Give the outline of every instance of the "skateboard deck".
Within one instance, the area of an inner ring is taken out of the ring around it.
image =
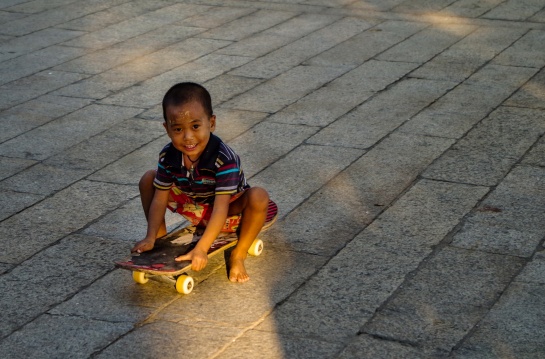
[[[192,250],[204,232],[205,228],[191,225],[177,230],[157,239],[153,249],[139,254],[135,253],[123,260],[115,262],[116,267],[133,271],[133,280],[138,283],[144,284],[150,279],[166,282],[175,285],[177,291],[184,294],[190,293],[194,286],[194,279],[186,273],[191,269],[191,261],[175,261],[175,258]],[[236,232],[241,216],[229,216],[227,221],[230,232],[221,232],[208,251],[209,258],[236,245],[238,237]],[[278,214],[277,204],[270,200],[266,220],[261,232],[265,231],[276,221]],[[263,243],[260,239],[256,238],[247,253],[256,256],[262,253]]]

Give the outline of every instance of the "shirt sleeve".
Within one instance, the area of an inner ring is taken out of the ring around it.
[[[161,152],[159,156],[158,167],[156,172],[156,176],[153,183],[155,187],[160,190],[169,190],[174,182],[171,170],[169,169],[167,152],[168,154],[168,146],[166,146]]]

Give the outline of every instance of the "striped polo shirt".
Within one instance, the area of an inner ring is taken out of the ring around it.
[[[168,190],[174,185],[197,203],[207,203],[212,204],[216,195],[223,194],[232,195],[250,187],[247,183],[243,172],[241,168],[239,156],[217,136],[211,133],[209,141],[197,164],[194,169],[193,174],[184,167],[183,153],[175,148],[171,143],[167,144],[160,153],[157,173],[153,185],[160,190]]]

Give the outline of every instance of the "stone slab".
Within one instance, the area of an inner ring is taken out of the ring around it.
[[[473,328],[483,318],[498,296],[508,286],[513,276],[523,267],[523,260],[514,257],[462,250],[447,247],[439,251],[426,262],[413,277],[409,279],[393,298],[374,315],[373,319],[362,328],[364,333],[405,343],[421,348],[432,349],[437,356],[448,354]]]
[[[428,178],[483,185],[496,185],[522,157],[545,131],[545,116],[542,111],[530,109],[505,107],[501,107],[477,125],[463,138],[459,141],[424,172],[423,175]],[[515,116],[518,121],[512,121]]]
[[[408,135],[393,135],[383,141],[334,178],[286,217],[282,226],[271,228],[270,235],[275,246],[282,246],[304,252],[332,256],[337,253],[405,190],[410,187],[420,172],[425,168],[442,152],[452,144],[452,140]]]
[[[252,186],[262,186],[268,191],[270,197],[278,204],[280,219],[329,182],[330,180],[356,160],[363,155],[364,151],[355,149],[328,146],[301,145],[281,159],[272,164],[251,179]]]
[[[530,30],[529,32],[507,49],[495,58],[492,63],[511,66],[521,66],[538,68],[542,68],[545,64],[545,50],[541,45],[545,40],[545,31],[535,30]]]
[[[337,20],[339,17],[316,14],[301,14],[266,30],[240,40],[218,51],[219,53],[231,55],[246,56],[257,58],[299,39],[299,38],[307,35]]]
[[[213,105],[215,109],[220,104],[227,101],[236,96],[246,92],[261,84],[263,81],[260,79],[250,78],[238,76],[234,76],[225,74],[215,77],[212,79],[207,81],[203,84],[211,94]]]
[[[224,107],[235,109],[273,113],[296,101],[316,89],[331,81],[346,71],[344,69],[307,66],[297,66],[274,78],[256,87],[252,90],[236,97],[221,106]]]
[[[369,98],[397,81],[417,66],[415,64],[398,62],[387,62],[371,60],[335,79],[324,87],[316,90],[280,111],[272,115],[268,120],[281,123],[302,124],[313,126],[326,126],[365,101]]]
[[[489,11],[482,17],[493,19],[497,19],[512,20],[516,21],[524,20],[533,15],[543,8],[543,3],[538,0],[527,0],[519,1],[513,0],[509,0],[500,4]]]
[[[545,206],[545,188],[543,181],[544,169],[539,167],[517,166],[480,205],[454,237],[453,245],[464,248],[473,249],[525,257],[531,257],[539,244],[542,240],[545,227],[542,216]]]
[[[406,343],[402,343],[363,334],[360,334],[348,344],[337,358],[341,359],[360,358],[380,358],[397,357],[407,359],[420,359],[427,356],[422,351]]]
[[[523,270],[515,280],[517,282],[528,283],[541,284],[545,284],[545,254],[542,247],[538,249],[538,250],[527,264]]]
[[[38,161],[15,158],[0,156],[0,181],[4,180],[37,163]]]
[[[372,315],[397,289],[404,281],[407,275],[416,269],[419,265],[432,251],[432,247],[438,244],[458,224],[460,220],[489,189],[485,188],[428,181],[421,181],[413,187],[391,207],[353,239],[322,267],[319,272],[310,279],[276,310],[264,324],[265,328],[273,322],[277,332],[298,336],[316,337],[329,340],[334,339],[345,342],[357,334],[359,329]]]
[[[241,331],[233,328],[217,328],[211,327],[206,329],[207,335],[202,336],[202,329],[198,328],[165,321],[153,322],[139,327],[122,337],[97,355],[96,358],[143,357],[155,358],[164,357],[175,357],[208,358],[220,351],[226,343],[234,340],[240,335]],[[164,333],[168,333],[168,338],[167,340]],[[190,345],[183,345],[183,343],[190,343]],[[138,342],[138,346],[133,344]]]
[[[47,70],[29,76],[21,78],[0,86],[0,111],[36,98],[46,94],[53,90],[61,88],[79,81],[87,77],[86,75],[66,72],[52,71]]]
[[[385,21],[358,34],[326,51],[325,51],[306,61],[305,64],[320,66],[340,66],[353,68],[358,66],[404,40],[426,27],[426,24],[412,22],[394,21]]]
[[[475,26],[454,24],[439,24],[428,27],[396,45],[379,55],[376,59],[388,61],[396,61],[401,58],[406,62],[424,63],[431,59],[475,30]]]
[[[545,288],[544,284],[513,283],[503,294],[500,299],[475,330],[454,353],[454,358],[488,358],[492,356],[499,357],[524,358],[542,358],[545,354],[545,349],[543,345],[543,338],[545,334],[543,323],[545,316],[545,310],[543,304],[543,299],[545,295]]]
[[[526,68],[517,68],[491,65],[483,68],[470,77],[460,85],[456,87],[411,119],[400,128],[401,131],[453,138],[459,138],[465,135],[476,124],[488,115],[532,76],[534,70]],[[474,100],[479,97],[479,101]]]
[[[5,248],[0,255],[0,261],[7,263],[19,263],[68,235],[86,226],[90,220],[95,219],[116,208],[127,199],[135,197],[137,190],[132,186],[125,186],[85,181],[80,181],[76,184],[63,190],[20,213],[0,222],[0,232]],[[66,205],[73,202],[77,200],[78,209],[84,207],[85,211],[75,210],[75,206]],[[22,242],[20,238],[26,238]]]
[[[211,6],[209,9],[202,13],[197,14],[183,20],[182,24],[185,26],[190,26],[202,28],[214,28],[222,26],[257,11],[255,8],[251,8],[222,6]]]
[[[505,105],[519,107],[534,108],[545,109],[545,70],[541,70],[532,78],[518,89],[510,98],[505,101]]]
[[[0,221],[1,221],[31,206],[43,199],[46,196],[43,194],[39,194],[23,193],[11,191],[2,190],[0,193]],[[0,182],[0,186],[2,186],[4,182]]]
[[[160,152],[164,146],[170,142],[166,134],[165,135],[132,152],[112,163],[88,177],[90,180],[113,183],[137,185],[143,174],[148,170],[157,168],[158,158]]]
[[[258,357],[264,355],[271,359],[296,358],[302,359],[325,358],[334,358],[341,349],[343,344],[318,340],[311,338],[296,338],[289,336],[255,330],[249,330],[226,348],[216,357],[219,359],[234,359],[244,357]]]
[[[485,14],[498,5],[504,2],[503,0],[490,0],[486,1],[476,0],[463,0],[461,1],[456,1],[451,4],[440,11],[439,10],[439,14],[443,14],[448,16],[465,17],[478,18]]]
[[[264,122],[255,126],[250,130],[240,136],[229,142],[229,144],[241,158],[241,165],[247,178],[251,179],[255,175],[290,152],[301,144],[308,138],[317,131],[317,128],[308,126],[288,125]]]
[[[271,79],[302,63],[306,60],[346,40],[372,26],[369,22],[363,20],[352,18],[345,18],[325,27],[253,61],[231,72],[231,74],[243,76],[264,78]]]
[[[5,336],[47,311],[50,307],[63,301],[70,297],[86,286],[113,269],[111,255],[120,256],[125,249],[116,242],[96,238],[79,236],[69,236],[60,242],[35,255],[31,261],[27,261],[14,268],[7,274],[0,277],[0,285],[4,294],[0,303],[4,319],[0,327],[1,335]]]
[[[284,300],[325,262],[327,258],[301,253],[280,251],[268,249],[267,231],[261,235],[265,244],[263,253],[258,257],[248,257],[245,262],[245,266],[250,276],[250,280],[243,284],[229,282],[225,266],[218,270],[196,286],[191,295],[183,297],[173,302],[157,313],[156,320],[174,321],[180,324],[203,328],[216,327],[247,329],[252,328],[270,314],[275,305]],[[242,311],[239,298],[245,298],[247,304]]]
[[[355,109],[323,129],[307,142],[314,144],[327,145],[340,145],[364,149],[370,148],[375,144],[454,86],[454,83],[414,79],[406,79],[395,84],[385,91],[378,94]]]
[[[224,142],[228,143],[238,137],[249,131],[264,120],[268,114],[262,112],[246,111],[233,110],[225,108],[220,108],[215,110],[216,118],[216,129],[214,133],[221,138]]]
[[[541,136],[541,139],[535,143],[533,147],[530,150],[524,157],[522,161],[523,164],[538,166],[545,167],[545,138]]]
[[[0,345],[0,356],[7,358],[47,358],[56,357],[87,358],[108,345],[119,337],[130,331],[132,325],[128,323],[116,323],[92,320],[82,318],[46,315],[42,315],[32,322],[3,340]]]
[[[93,104],[63,117],[50,122],[38,128],[28,131],[16,138],[0,144],[0,150],[4,155],[22,158],[41,160],[45,159],[77,144],[84,141],[88,138],[98,134],[138,114],[141,110],[133,108]],[[35,141],[36,138],[40,138],[40,141]],[[63,138],[63,141],[59,141],[58,138]]]

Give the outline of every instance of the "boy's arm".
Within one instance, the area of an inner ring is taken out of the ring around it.
[[[157,234],[163,222],[168,202],[169,194],[170,190],[162,190],[156,189],[149,209],[147,221],[147,230],[146,237],[135,245],[131,251],[140,253],[152,249],[157,237]]]
[[[229,204],[231,196],[223,194],[225,195],[216,195],[211,216],[203,235],[193,250],[185,255],[175,258],[179,261],[188,260],[192,260],[192,269],[198,271],[202,269],[206,266],[208,259],[208,251],[218,236],[226,221],[229,209]]]

